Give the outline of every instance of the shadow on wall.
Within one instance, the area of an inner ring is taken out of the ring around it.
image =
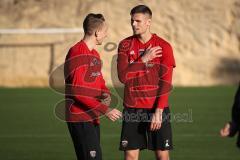
[[[240,56],[237,60],[237,58],[224,58],[220,59],[219,65],[215,69],[213,74],[214,78],[218,78],[219,83],[224,84],[234,84],[239,82],[240,80]]]

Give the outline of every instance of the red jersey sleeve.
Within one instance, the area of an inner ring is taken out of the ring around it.
[[[163,92],[165,91],[163,90],[168,90],[169,88],[168,89],[169,85],[167,84],[172,84],[172,79],[173,67],[169,66],[171,67],[168,67],[167,73],[160,79],[162,80],[159,84],[159,89],[161,90],[160,92],[164,91]],[[162,109],[166,107],[167,107],[168,103],[168,99],[170,94],[169,92],[162,95],[159,95],[159,97],[157,97],[157,108],[161,108]]]
[[[102,93],[106,93],[110,94],[110,92],[108,88],[106,86],[105,81],[101,73],[101,81],[102,81],[101,85]]]
[[[173,50],[170,44],[166,42],[162,47],[163,52],[162,55],[161,60],[161,64],[163,64],[167,66],[172,66],[173,68],[176,67],[175,61],[173,53]]]
[[[160,76],[161,82],[159,84],[159,92],[162,93],[166,90],[169,90],[169,84],[172,85],[172,81],[173,69],[176,65],[175,62],[172,48],[170,44],[166,43],[166,44],[162,46],[163,51],[162,56],[161,64],[162,64],[167,68],[167,72],[161,77]],[[157,108],[161,108],[162,109],[168,105],[168,100],[170,93],[169,91],[168,93],[162,94],[164,95],[159,95],[159,97],[157,99]]]

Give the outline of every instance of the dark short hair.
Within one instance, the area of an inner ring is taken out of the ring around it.
[[[83,26],[84,32],[85,34],[90,35],[94,34],[94,33],[96,30],[97,29],[102,26],[102,25],[105,20],[102,14],[95,14],[91,13],[87,15],[83,22]]]
[[[140,5],[136,6],[131,10],[130,15],[132,16],[133,14],[140,13],[147,14],[151,17],[150,18],[152,17],[152,12],[148,6],[144,5]]]

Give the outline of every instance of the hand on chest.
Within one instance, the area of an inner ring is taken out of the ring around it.
[[[131,63],[135,62],[139,62],[141,57],[145,54],[146,54],[146,51],[149,45],[135,45],[135,47],[132,47],[128,52],[128,62]],[[157,63],[158,65],[161,61],[161,58],[157,57],[159,58],[155,58],[148,63],[152,63],[150,62],[154,63]],[[152,47],[160,46],[159,45],[155,44],[152,44]]]

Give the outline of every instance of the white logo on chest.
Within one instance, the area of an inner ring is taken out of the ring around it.
[[[142,56],[144,54],[145,50],[143,49],[139,49],[138,53],[139,51],[139,56]]]

